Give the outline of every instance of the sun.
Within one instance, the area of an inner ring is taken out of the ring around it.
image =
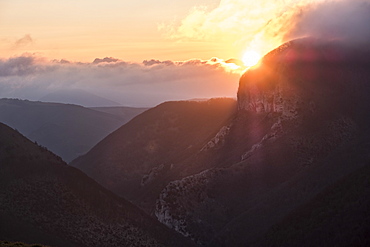
[[[257,64],[261,58],[261,55],[255,51],[249,50],[244,53],[242,60],[245,66],[249,67],[253,66]]]

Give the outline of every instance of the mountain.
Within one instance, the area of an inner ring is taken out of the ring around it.
[[[35,144],[16,131],[0,123],[0,203],[0,239],[11,241],[34,242],[54,246],[192,246],[189,242],[148,216],[130,203],[105,189],[80,171],[64,163],[58,156]]]
[[[8,99],[0,99],[0,121],[16,129],[33,141],[34,141],[46,147],[61,157],[68,162],[77,157],[85,153],[103,138],[138,114],[145,110],[141,108],[117,107],[115,112],[110,110],[113,108],[106,108],[112,113],[104,113],[105,108],[98,108],[99,111],[94,110],[75,105],[67,104],[36,102],[24,100]]]
[[[90,107],[90,109],[101,112],[107,113],[115,116],[120,118],[122,121],[122,125],[126,123],[130,120],[136,116],[149,109],[150,108],[143,108],[129,107],[125,107],[119,106],[117,107]]]
[[[319,195],[345,177],[369,164],[370,119],[368,115],[370,104],[368,97],[370,90],[369,54],[336,42],[324,42],[314,39],[302,39],[287,43],[266,55],[259,65],[250,69],[241,77],[238,93],[238,109],[237,116],[231,124],[229,133],[225,138],[224,145],[212,151],[214,157],[221,156],[218,166],[188,177],[169,183],[159,196],[155,213],[160,221],[201,243],[211,246],[247,246],[255,244],[266,236],[267,232],[301,207],[309,208]],[[359,238],[364,230],[367,212],[365,210],[362,218],[353,218],[352,226],[359,226],[350,233]],[[320,238],[336,237],[335,246],[346,246],[345,242],[339,241],[347,229],[327,228],[328,235]],[[295,244],[310,246],[316,243],[314,238],[297,238]],[[274,236],[279,240],[290,237],[281,231]],[[356,211],[356,203],[345,202],[350,210]],[[310,230],[317,231],[324,225],[318,224]],[[272,242],[269,246],[280,245],[279,242]],[[368,190],[362,195],[369,198]],[[322,205],[331,210],[332,205]]]
[[[73,104],[80,105],[86,107],[105,107],[120,106],[121,104],[110,100],[82,90],[78,89],[66,89],[62,90],[59,90],[48,94],[39,99],[43,102],[51,102],[67,104]]]
[[[80,169],[106,187],[118,194],[135,202],[149,212],[154,210],[153,205],[158,194],[163,188],[167,181],[171,180],[179,174],[178,169],[184,174],[191,173],[190,167],[180,167],[180,162],[199,151],[219,130],[223,126],[231,120],[236,110],[236,100],[223,98],[199,102],[191,101],[166,102],[139,115],[104,139],[85,155],[73,161],[71,165]]]
[[[237,107],[215,107],[219,121],[203,118],[214,111],[194,104],[186,115],[177,103],[173,103],[173,111],[167,110],[169,103],[161,105],[144,113],[106,138],[86,154],[72,163],[107,188],[128,199],[157,218],[161,222],[202,246],[367,246],[370,240],[366,233],[369,228],[369,197],[368,174],[370,162],[370,101],[368,97],[370,93],[370,54],[368,47],[354,46],[338,40],[329,41],[312,38],[303,38],[286,43],[266,55],[259,64],[248,69],[241,78],[237,95]],[[177,128],[178,122],[182,123],[181,128]],[[140,126],[136,131],[133,126]],[[200,134],[204,129],[208,131]]]
[[[270,246],[274,245],[287,246],[336,246],[339,242],[343,246],[370,246],[370,240],[368,236],[370,229],[369,219],[370,220],[369,208],[370,202],[370,188],[369,184],[370,178],[370,164],[367,165],[348,175],[320,193],[310,201],[291,213],[280,222],[272,227],[263,238],[261,238],[254,246]]]

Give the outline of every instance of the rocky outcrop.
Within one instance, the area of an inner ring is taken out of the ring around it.
[[[195,242],[199,244],[205,243],[207,239],[215,233],[214,226],[208,222],[207,217],[201,217],[199,213],[196,209],[203,211],[203,214],[215,214],[217,209],[222,208],[222,206],[212,199],[210,192],[214,180],[221,175],[223,171],[218,169],[210,169],[194,175],[186,177],[180,180],[176,180],[171,182],[164,188],[156,202],[155,215],[160,222],[175,230],[184,236],[190,238]]]
[[[216,135],[214,138],[212,138],[205,146],[204,145],[200,151],[206,151],[210,149],[214,148],[218,145],[223,145],[225,141],[225,139],[229,133],[230,131],[231,126],[223,126],[220,130]]]
[[[301,105],[312,101],[306,101],[313,95],[307,95],[307,89],[310,90],[312,85],[324,76],[332,79],[332,71],[325,71],[325,65],[329,63],[338,63],[342,62],[336,57],[341,57],[339,49],[332,48],[330,43],[316,39],[306,38],[292,41],[285,44],[267,54],[258,65],[249,68],[241,78],[238,91],[238,109],[260,113],[269,113],[274,112],[289,117],[296,115]],[[334,57],[332,53],[336,53],[335,59]]]

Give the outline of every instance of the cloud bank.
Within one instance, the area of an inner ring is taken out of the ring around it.
[[[113,58],[97,58],[91,63],[75,63],[65,60],[51,61],[32,55],[27,55],[0,60],[0,97],[8,97],[35,100],[39,100],[48,94],[61,90],[82,90],[111,100],[127,106],[153,106],[164,101],[197,98],[224,97],[235,97],[241,70],[230,70],[235,64],[227,64],[223,60],[215,58],[208,60],[202,60],[194,59],[186,61],[170,61],[146,60],[141,63],[132,63]]]
[[[195,7],[180,23],[172,23],[161,28],[169,38],[177,40],[203,40],[219,42],[239,47],[244,50],[252,49],[264,54],[286,41],[292,39],[304,36],[317,36],[323,38],[341,38],[353,41],[369,42],[370,38],[369,30],[370,16],[369,0],[275,0],[221,0],[217,8],[212,9],[202,6]]]

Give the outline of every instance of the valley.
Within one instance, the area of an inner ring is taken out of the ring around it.
[[[350,46],[341,41],[303,38],[290,41],[271,51],[255,66],[249,68],[240,78],[237,99],[220,98],[198,101],[168,101],[150,109],[96,108],[87,109],[79,106],[1,99],[0,115],[14,129],[0,124],[1,204],[1,239],[12,241],[35,242],[55,246],[275,246],[366,246],[370,244],[369,231],[370,179],[370,102],[368,96],[370,92],[370,54],[368,50]],[[70,141],[75,145],[79,138],[70,130],[75,129],[88,137],[99,128],[105,128],[90,144],[91,148],[81,155],[70,156],[68,166],[60,157],[41,146],[25,138],[36,136],[37,130],[27,130],[39,124],[40,133],[51,137],[46,131],[57,132],[58,128],[47,128],[32,116],[53,116],[30,108],[23,108],[21,116],[31,119],[27,124],[20,120],[16,124],[6,111],[7,107],[18,108],[23,105],[50,108],[55,113],[68,108],[74,112],[55,117],[67,130],[60,129],[61,136],[76,136]]]

